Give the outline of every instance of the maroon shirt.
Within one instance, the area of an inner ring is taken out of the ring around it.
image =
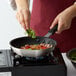
[[[57,15],[62,11],[74,3],[75,0],[33,0],[33,7],[31,17],[31,25],[30,26],[36,31],[36,35],[39,36],[43,36],[47,33],[52,22]],[[76,48],[76,20],[75,18],[72,22],[71,27],[69,30],[64,31],[60,34],[55,34],[52,36],[50,37],[57,41],[57,47],[60,48],[61,52],[66,52],[73,48]]]

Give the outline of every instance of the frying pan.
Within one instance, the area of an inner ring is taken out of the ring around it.
[[[32,57],[36,57],[36,58],[50,53],[51,51],[52,53],[57,44],[56,41],[50,38],[49,37],[54,34],[57,30],[58,25],[56,25],[53,29],[49,30],[47,34],[43,37],[37,36],[36,38],[26,37],[21,37],[11,40],[10,43],[9,43],[14,53],[15,53],[21,56]],[[47,49],[41,50],[30,50],[24,49],[20,49],[20,47],[26,45],[27,44],[31,45],[29,44],[41,44],[39,43],[51,44],[52,46],[52,47]]]

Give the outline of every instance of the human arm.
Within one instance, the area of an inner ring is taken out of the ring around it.
[[[71,6],[67,8],[56,16],[56,17],[52,23],[50,27],[51,30],[56,24],[58,24],[58,28],[56,33],[60,33],[65,30],[69,29],[71,27],[71,23],[73,18],[76,17],[76,4],[75,4],[71,5]]]
[[[19,22],[25,30],[29,28],[30,24],[30,17],[29,4],[29,0],[15,0],[17,8],[17,10],[16,17]]]

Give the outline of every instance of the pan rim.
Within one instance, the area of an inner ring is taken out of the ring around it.
[[[27,36],[21,36],[23,37],[18,37],[13,39],[9,41],[9,43],[12,47],[12,42],[14,42],[16,40],[24,38],[32,38]],[[53,41],[54,41],[56,47],[57,43],[54,39],[46,37],[38,36],[36,37],[39,38],[37,37],[42,38],[47,38]]]
[[[26,49],[20,49],[19,47],[17,47],[14,45],[15,40],[22,39],[22,38],[29,38],[24,36],[22,37],[15,38],[13,39],[9,42],[10,43],[10,46],[11,48],[15,48],[15,51],[13,50],[16,53],[22,56],[24,56],[20,50],[25,50],[26,51]],[[40,37],[42,38],[48,38],[49,40],[52,40],[54,43],[52,44],[53,46],[52,48],[45,49],[43,50],[42,48],[41,50],[33,50],[31,49],[31,51],[35,51],[34,55],[32,57],[34,56],[34,57],[36,56],[37,57],[35,54],[36,52],[38,52],[37,54],[39,54],[39,52],[41,53],[40,51],[44,51],[44,50],[47,50],[50,49],[50,52],[53,51],[57,44],[55,40],[47,37],[36,36],[40,38]],[[16,50],[18,50],[19,53],[17,53],[17,51]],[[31,37],[29,37],[30,39]],[[28,50],[28,49],[27,49]],[[30,51],[30,50],[29,50]],[[30,57],[31,57],[31,56]]]
[[[18,49],[21,50],[20,48],[13,45],[13,42],[16,40],[24,38],[32,38],[30,37],[25,36],[21,37],[18,37],[13,39],[9,42],[10,46]],[[57,42],[53,39],[46,37],[37,36],[37,37],[41,38],[39,37],[43,38],[47,38],[53,41],[55,43],[53,44],[52,44],[54,48],[57,44]],[[47,48],[50,49],[52,48]],[[44,49],[39,49],[42,50]]]

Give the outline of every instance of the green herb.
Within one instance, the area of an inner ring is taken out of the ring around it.
[[[72,60],[76,60],[76,57],[71,57]]]
[[[72,60],[76,60],[76,52],[71,52],[71,54],[69,55]]]
[[[27,35],[33,38],[36,38],[36,35],[34,30],[30,29],[29,29],[25,31],[29,34]]]

